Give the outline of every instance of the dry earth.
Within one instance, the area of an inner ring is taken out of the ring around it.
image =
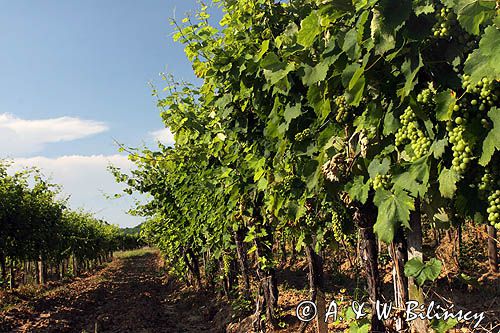
[[[157,332],[220,332],[216,325],[221,321],[220,307],[210,300],[210,296],[200,292],[195,293],[181,287],[174,282],[161,277],[158,255],[150,252],[142,255],[116,259],[106,267],[95,274],[84,278],[80,278],[46,293],[35,301],[27,299],[5,311],[0,313],[0,332],[132,332],[136,333]]]

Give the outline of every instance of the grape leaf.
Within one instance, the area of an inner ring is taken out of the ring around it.
[[[384,26],[382,15],[378,10],[374,9],[373,11],[373,15],[370,27],[371,29],[371,36],[375,43],[375,52],[380,55],[394,48],[396,43],[395,40],[394,33],[391,29]]]
[[[481,156],[479,160],[479,164],[483,166],[487,165],[491,159],[492,156],[495,150],[500,150],[500,112],[496,107],[492,107],[488,113],[489,118],[493,121],[493,128],[489,132],[486,138],[483,143],[483,151]]]
[[[429,261],[425,263],[425,267],[424,268],[416,279],[417,284],[423,285],[422,284],[426,281],[434,281],[439,275],[441,271],[442,264],[440,260],[433,258],[429,260]]]
[[[369,182],[364,183],[363,176],[358,176],[354,178],[353,182],[347,184],[346,187],[346,192],[348,193],[352,200],[356,200],[362,203],[363,204],[367,201],[368,197],[368,193],[370,188],[370,186]]]
[[[448,145],[448,140],[446,139],[441,139],[443,140],[434,141],[432,145],[431,146],[430,151],[433,152],[434,157],[437,159],[438,159],[444,154],[446,146]]]
[[[400,126],[400,124],[397,118],[395,117],[393,112],[389,109],[386,113],[384,118],[383,129],[383,134],[386,136],[395,133],[396,131]]]
[[[453,108],[456,103],[456,99],[455,95],[451,90],[447,90],[435,95],[434,100],[436,104],[436,110],[435,108],[437,120],[441,121],[445,121],[450,120],[453,112]]]
[[[419,258],[413,258],[406,263],[404,268],[404,272],[407,277],[414,277],[417,284],[421,286],[427,281],[434,281],[439,275],[441,271],[442,263],[438,260],[434,258],[431,259],[425,263]]]
[[[321,27],[319,22],[319,18],[316,12],[312,12],[309,16],[302,20],[300,29],[297,36],[297,42],[301,45],[307,48],[308,47],[312,46],[316,37],[321,31]]]
[[[392,242],[396,229],[400,223],[408,228],[409,228],[409,224],[410,210],[414,210],[414,200],[403,190],[399,189],[395,189],[394,193],[384,190],[377,191],[374,198],[374,201],[378,208],[378,213],[377,220],[374,226],[374,231],[377,235],[379,239],[387,243]]]
[[[471,75],[470,82],[477,82],[484,77],[494,80],[500,80],[500,33],[499,29],[493,26],[490,26],[485,29],[485,32],[479,43],[479,47],[470,54],[467,59],[464,66],[464,73]]]
[[[418,53],[418,60],[413,53],[412,57],[407,58],[403,63],[401,67],[401,70],[404,75],[406,80],[404,87],[397,90],[397,95],[401,97],[401,101],[407,96],[408,96],[413,89],[417,81],[416,79],[418,72],[423,65],[422,57],[420,53]]]
[[[269,48],[270,40],[266,40],[262,43],[261,48],[258,53],[255,57],[255,61],[259,61],[262,57],[267,51]]]
[[[318,106],[317,110],[315,107],[315,111],[319,111],[319,118],[322,123],[328,116],[331,112],[331,104],[329,99],[328,98],[324,98],[318,105]]]
[[[365,87],[365,77],[361,76],[359,80],[357,82],[354,87],[345,93],[346,99],[349,104],[354,106],[358,106],[361,101]]]
[[[495,15],[495,2],[493,1],[476,0],[476,1],[465,0],[461,0],[459,3],[460,8],[458,11],[458,20],[462,27],[468,32],[475,35],[478,35],[480,31],[480,26],[485,24],[489,24]]]
[[[300,116],[301,112],[301,105],[302,104],[298,103],[297,104],[292,107],[293,106],[287,106],[284,112],[284,117],[287,124],[289,124],[291,120],[292,120]]]
[[[350,58],[354,60],[358,59],[360,50],[360,47],[358,43],[358,33],[357,28],[353,28],[346,33],[343,44],[342,49],[349,57]]]
[[[430,325],[435,332],[438,333],[445,333],[456,326],[458,324],[458,320],[454,318],[451,318],[445,321],[444,319],[439,320],[435,318],[433,318],[430,323]]]
[[[371,323],[365,323],[361,321],[360,321],[359,325],[358,322],[354,321],[349,327],[349,333],[366,333],[370,332],[371,325],[369,324]]]
[[[352,1],[355,7],[356,11],[360,11],[358,10],[369,8],[373,6],[379,0],[354,0]]]
[[[323,93],[321,90],[322,88],[318,85],[310,85],[307,94],[307,98],[309,102],[313,107],[315,112],[318,117],[322,122],[330,114],[331,110],[330,99],[328,98],[323,98]]]
[[[406,263],[404,269],[405,275],[408,277],[414,277],[418,276],[424,267],[424,264],[420,258],[413,258]]]
[[[357,63],[352,63],[345,67],[345,68],[342,73],[341,77],[342,85],[347,89],[349,86],[351,81],[355,74],[361,66]]]
[[[427,191],[429,178],[429,166],[427,162],[427,157],[423,157],[410,164],[409,170],[398,175],[393,177],[394,187],[406,190],[415,197],[419,195],[423,197]]]
[[[345,93],[346,98],[348,103],[352,105],[357,106],[360,102],[363,96],[365,85],[365,76],[360,74],[363,73],[364,67],[356,63],[354,63],[347,66],[342,73],[342,77],[341,77],[343,85],[348,89]]]
[[[446,198],[453,198],[455,192],[457,188],[456,184],[461,178],[459,174],[453,170],[445,168],[441,172],[439,178],[439,189],[442,196]]]
[[[384,175],[389,171],[390,167],[390,162],[388,158],[383,159],[382,162],[379,158],[374,158],[368,167],[368,171],[370,178],[374,179],[377,174]]]
[[[297,34],[299,29],[297,25],[293,22],[291,22],[286,28],[282,34],[278,36],[275,40],[276,45],[279,49],[282,45],[290,45],[295,43],[296,42]]]
[[[432,13],[435,11],[432,0],[413,0],[413,6],[415,14],[416,15],[418,16],[422,14],[427,14]]]
[[[270,114],[269,115],[269,120],[266,127],[263,133],[267,136],[273,137],[277,137],[278,136],[280,132],[278,127],[281,122],[282,118],[279,111],[282,106],[280,102],[278,97],[276,97],[274,101],[273,109],[272,109]]]
[[[294,64],[290,63],[284,69],[280,69],[275,71],[264,69],[264,75],[271,85],[275,85],[276,84],[283,79],[286,78],[289,73],[295,69]]]
[[[285,69],[286,65],[282,62],[281,62],[279,58],[274,52],[270,52],[261,60],[260,65],[262,68],[267,70],[274,71]]]
[[[394,48],[396,44],[396,33],[408,18],[411,10],[411,5],[410,1],[406,0],[395,1],[391,0],[380,0],[377,9],[372,10],[373,14],[370,27],[371,31],[371,36],[375,43],[375,52],[380,55]]]
[[[329,64],[326,62],[321,62],[316,65],[315,67],[307,66],[304,69],[305,74],[302,78],[302,82],[307,86],[310,86],[325,79],[329,68]]]

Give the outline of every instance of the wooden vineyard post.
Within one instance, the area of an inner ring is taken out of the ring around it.
[[[412,212],[410,216],[410,228],[408,231],[408,237],[407,241],[408,245],[408,260],[415,258],[417,258],[423,261],[422,242],[422,230],[420,208],[420,201],[417,197],[415,201],[415,211]],[[425,301],[422,290],[416,283],[414,277],[408,277],[408,292],[409,300],[417,301],[419,304],[423,304]],[[414,333],[427,333],[428,321],[418,318],[411,322],[410,330]]]
[[[498,256],[496,240],[496,231],[494,227],[495,226],[489,225],[487,226],[488,238],[488,256],[490,271],[494,273],[498,273]]]

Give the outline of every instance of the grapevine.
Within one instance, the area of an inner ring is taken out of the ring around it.
[[[357,240],[360,248],[376,248],[376,240],[390,244],[398,237],[401,244],[410,236],[417,237],[407,227],[412,223],[424,224],[454,208],[453,216],[462,221],[484,218],[486,211],[491,224],[498,224],[498,174],[489,171],[498,159],[496,106],[498,98],[498,66],[492,59],[498,38],[496,11],[488,4],[463,8],[463,4],[451,1],[412,2],[384,1],[354,1],[338,6],[329,1],[258,1],[222,1],[226,13],[221,30],[205,21],[179,29],[181,40],[202,81],[201,89],[182,87],[160,100],[164,125],[175,132],[176,142],[173,148],[160,150],[161,161],[156,168],[142,160],[137,163],[142,173],[134,173],[139,191],[151,193],[153,198],[148,213],[171,216],[159,238],[163,253],[175,260],[179,243],[201,258],[232,251],[233,230],[240,232],[258,259],[251,263],[257,268],[260,281],[273,281],[273,243],[285,247],[304,245],[320,254],[324,252],[328,235],[338,240],[345,240],[350,226],[359,227]],[[370,281],[378,279],[376,256],[368,251],[364,268]],[[236,222],[231,218],[241,197],[247,198],[246,210]],[[328,209],[324,203],[339,195],[349,210],[335,206]],[[383,324],[372,321],[372,331],[384,331]],[[308,201],[321,202],[313,216]],[[274,305],[261,303],[261,315]],[[369,297],[377,300],[377,288],[371,288]],[[151,187],[142,188],[143,177]],[[421,229],[428,230],[434,226],[429,224]],[[260,290],[271,290],[262,284]]]
[[[70,259],[73,260],[71,275],[87,269],[78,262],[91,261],[95,264],[103,259],[110,260],[110,252],[120,249],[132,249],[142,245],[137,235],[125,234],[120,231],[118,227],[106,223],[98,219],[91,214],[81,211],[73,211],[65,207],[66,203],[57,199],[58,186],[48,183],[37,170],[18,172],[11,175],[7,171],[8,163],[0,160],[0,203],[3,208],[0,218],[0,267],[5,267],[6,261],[12,263],[20,262],[24,260],[38,261],[41,266],[55,264],[68,271]],[[11,269],[11,285],[16,283],[16,272],[26,276],[32,273],[23,266],[13,265]],[[49,276],[43,271],[33,278],[40,284],[44,284]],[[2,269],[0,277],[0,286],[5,280],[6,270]],[[34,180],[31,186],[27,180],[30,176]],[[26,278],[22,283],[28,283]]]

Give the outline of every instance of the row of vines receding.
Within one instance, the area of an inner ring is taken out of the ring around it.
[[[255,331],[286,325],[280,303],[278,271],[287,262],[307,261],[311,297],[319,306],[319,315],[324,311],[326,284],[323,271],[335,258],[344,257],[359,289],[367,291],[356,296],[370,303],[374,314],[377,300],[390,299],[398,308],[410,300],[424,301],[439,278],[475,280],[464,272],[465,238],[475,238],[476,254],[485,251],[484,263],[497,284],[498,273],[496,230],[500,229],[500,152],[500,32],[499,3],[495,1],[455,0],[299,0],[223,0],[215,3],[225,14],[218,28],[210,23],[209,7],[203,4],[197,13],[172,23],[176,26],[175,40],[185,45],[185,52],[202,84],[198,87],[166,77],[166,95],[155,91],[164,124],[175,136],[175,145],[152,150],[128,150],[138,169],[128,176],[114,168],[116,179],[129,185],[128,191],[149,192],[151,200],[137,207],[135,212],[149,217],[141,233],[161,250],[173,272],[199,287],[218,289],[250,310]],[[369,322],[352,322],[351,331],[405,331],[409,324],[398,311],[392,321],[383,321],[372,315]],[[443,331],[458,323],[418,319],[411,323],[411,329],[418,332]],[[451,243],[458,262],[456,271],[439,253],[439,249]],[[382,288],[388,262],[393,290],[391,297]],[[326,325],[319,321],[317,330],[326,332]]]
[[[126,235],[116,226],[95,218],[92,214],[77,210],[69,210],[67,199],[59,199],[60,187],[48,181],[38,169],[27,169],[16,172],[8,172],[12,162],[0,160],[0,290],[4,287],[14,288],[24,285],[42,285],[49,281],[58,280],[77,275],[111,260],[113,251],[138,247],[143,245],[137,235]]]

